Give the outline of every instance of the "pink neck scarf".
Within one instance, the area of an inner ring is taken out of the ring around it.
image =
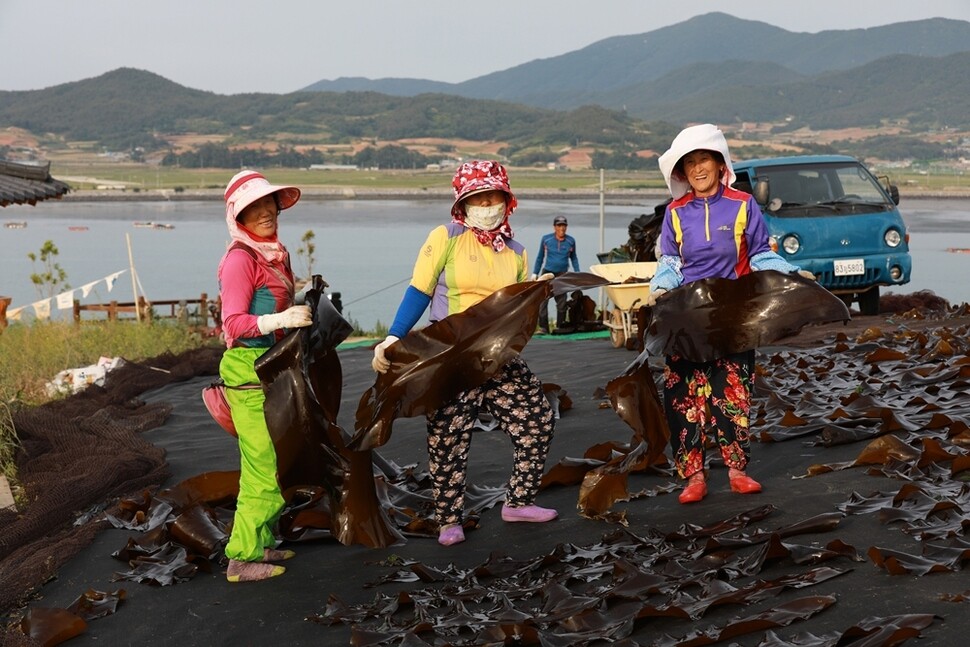
[[[457,223],[472,231],[480,244],[487,246],[491,246],[495,252],[500,252],[504,250],[506,246],[505,239],[513,239],[513,233],[510,227],[507,214],[501,225],[493,230],[485,231],[468,225],[463,218],[453,217],[452,222]]]
[[[227,206],[226,219],[229,232],[232,241],[241,243],[253,249],[269,262],[283,262],[287,256],[287,252],[275,233],[272,238],[262,238],[250,232],[240,225],[232,216],[231,209]]]

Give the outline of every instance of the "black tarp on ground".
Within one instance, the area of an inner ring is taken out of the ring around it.
[[[128,597],[115,614],[90,623],[87,632],[69,644],[147,644],[156,642],[187,645],[272,642],[283,644],[352,644],[348,625],[325,626],[305,619],[324,612],[332,594],[348,605],[368,605],[379,595],[434,590],[444,585],[410,582],[370,585],[403,570],[413,561],[435,569],[470,569],[488,562],[494,551],[521,560],[551,555],[559,544],[596,549],[619,526],[580,517],[575,511],[578,487],[560,487],[541,492],[538,503],[560,509],[560,519],[544,525],[502,523],[496,507],[483,513],[480,528],[467,532],[467,542],[443,549],[433,539],[411,538],[406,544],[377,549],[341,545],[332,540],[295,544],[298,554],[282,577],[255,584],[228,585],[222,572],[200,573],[189,581],[164,588],[110,580],[123,567],[111,554],[123,546],[130,532],[115,530],[100,532],[92,544],[63,566],[31,606],[65,607],[90,587],[106,592],[124,587]],[[800,631],[818,635],[850,632],[867,618],[931,613],[940,617],[921,631],[921,645],[959,645],[970,630],[969,601],[946,601],[940,594],[967,597],[970,581],[961,571],[922,575],[890,575],[865,555],[873,546],[919,555],[922,542],[878,513],[845,516],[834,530],[784,540],[820,550],[838,539],[862,554],[864,562],[839,557],[822,564],[848,572],[805,589],[787,589],[747,606],[731,604],[709,608],[699,620],[649,616],[632,623],[628,644],[679,644],[671,636],[688,640],[693,632],[812,596],[834,596],[834,603],[810,619],[771,630],[790,642]],[[667,490],[674,480],[663,474],[631,475],[630,490],[658,494],[615,506],[625,511],[631,533],[643,537],[684,532],[684,524],[708,525],[768,505],[775,509],[743,532],[783,528],[816,515],[833,513],[855,492],[866,497],[878,491],[897,493],[904,482],[856,468],[801,479],[811,465],[854,460],[863,450],[864,442],[825,446],[808,444],[808,437],[754,445],[751,473],[763,483],[765,492],[750,497],[729,493],[725,469],[713,461],[709,496],[699,504],[681,507]],[[630,430],[603,401],[598,392],[634,359],[633,353],[611,348],[606,340],[536,339],[523,352],[532,369],[542,380],[562,385],[574,403],[559,421],[547,468],[566,457],[580,457],[593,444],[630,438]],[[210,378],[198,378],[144,394],[147,403],[172,403],[174,411],[164,426],[143,433],[145,439],[165,449],[172,475],[167,486],[205,471],[235,469],[236,443],[209,418],[198,395]],[[759,365],[815,375],[802,385],[779,378],[784,393],[775,394],[796,402],[826,379],[832,399],[863,389],[839,374],[838,363],[861,365],[861,375],[877,371],[878,361],[865,363],[871,352],[892,340],[877,337],[861,342],[832,342],[816,351],[760,352]],[[508,439],[495,431],[475,435],[470,460],[470,482],[500,487],[508,474]],[[398,420],[394,436],[379,453],[401,465],[425,466],[423,419]],[[373,383],[369,348],[340,351],[344,376],[342,416],[350,416],[361,393]],[[968,413],[958,367],[935,392],[947,394],[946,406]],[[785,556],[772,559],[757,578],[776,578],[806,569]],[[758,402],[774,425],[780,417],[773,395],[760,393]],[[696,569],[702,572],[725,553],[708,549],[696,559]],[[765,629],[731,639],[735,644],[758,645],[766,633]],[[929,416],[925,402],[901,401],[904,412]],[[683,587],[678,605],[687,606],[687,597],[702,597],[698,588]],[[424,644],[398,634],[390,644]],[[831,359],[836,364],[828,378],[820,368]],[[848,412],[846,418],[862,428],[868,423]],[[428,644],[440,644],[430,632],[418,636]],[[820,394],[810,402],[825,411]],[[939,367],[943,359],[939,356],[924,360]],[[584,586],[575,578],[568,583],[576,591]],[[968,542],[965,527],[954,540]],[[509,626],[515,626],[515,612],[508,610]],[[694,637],[692,644],[709,644],[709,639]],[[606,571],[623,572],[618,562]],[[922,386],[911,380],[914,395]],[[957,492],[967,484],[953,481]]]

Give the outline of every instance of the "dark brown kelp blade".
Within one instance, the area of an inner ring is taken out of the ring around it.
[[[677,355],[699,363],[766,345],[796,333],[807,324],[850,320],[849,312],[842,301],[813,281],[802,277],[769,270],[750,273],[735,280],[723,279],[705,279],[682,286],[661,297],[652,309],[645,336],[645,347],[650,354],[657,356]]]
[[[437,409],[461,391],[481,385],[521,352],[536,329],[539,310],[552,294],[606,285],[607,281],[593,274],[568,273],[549,281],[540,281],[515,284],[502,288],[474,306],[409,334],[387,349],[386,356],[391,362],[391,369],[377,377],[374,385],[362,396],[357,410],[354,437],[348,445],[354,449],[372,449],[385,444],[390,437],[394,418],[418,416]]]

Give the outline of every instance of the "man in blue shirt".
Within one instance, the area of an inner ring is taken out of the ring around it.
[[[543,235],[535,262],[534,268],[533,279],[545,273],[551,273],[558,276],[568,271],[570,262],[574,271],[579,272],[579,265],[576,250],[576,242],[574,238],[566,234],[568,224],[565,216],[555,216],[554,221],[554,233]],[[562,332],[566,323],[566,309],[567,294],[555,295],[557,314],[556,326]],[[549,330],[548,308],[546,303],[540,311],[539,324],[540,332],[548,334]]]

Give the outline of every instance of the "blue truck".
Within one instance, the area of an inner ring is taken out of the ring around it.
[[[733,164],[737,178],[734,187],[753,194],[764,213],[773,248],[791,263],[814,273],[821,285],[838,296],[849,306],[856,301],[863,316],[878,314],[880,287],[902,285],[910,281],[912,268],[908,232],[898,208],[899,190],[884,176],[877,177],[855,158],[841,155],[806,155],[738,161]]]

